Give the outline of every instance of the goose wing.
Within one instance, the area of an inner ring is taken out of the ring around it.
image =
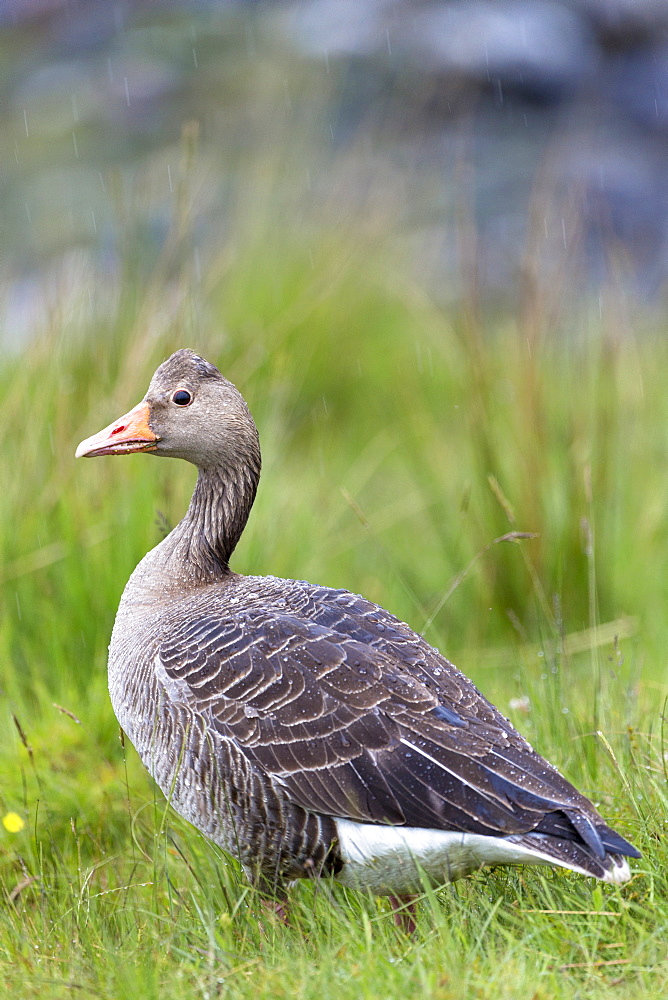
[[[160,670],[170,699],[187,702],[214,732],[236,743],[256,766],[269,774],[295,803],[310,811],[365,822],[399,824],[498,835],[540,830],[550,834],[552,824],[605,853],[596,827],[606,829],[591,804],[530,746],[457,669],[407,627],[387,614],[376,636],[363,616],[334,603],[322,622],[294,613],[252,610],[228,618],[205,614],[173,631],[159,648]]]

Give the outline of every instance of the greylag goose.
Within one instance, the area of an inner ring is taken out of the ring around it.
[[[261,475],[258,431],[243,397],[218,369],[190,350],[179,350],[156,370],[144,400],[129,413],[80,444],[75,454],[90,457],[141,452],[185,459],[198,467],[197,483],[185,518],[136,567],[122,595],[109,648],[109,690],[119,722],[174,809],[238,860],[261,893],[279,902],[290,879],[328,875],[348,886],[398,898],[422,889],[424,876],[438,885],[488,865],[536,864],[568,869],[615,884],[630,879],[627,857],[638,858],[640,852],[606,824],[592,804],[543,759],[455,666],[404,623],[361,596],[299,581],[238,575],[228,565],[247,520]]]

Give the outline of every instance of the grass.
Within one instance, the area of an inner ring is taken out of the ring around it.
[[[26,825],[16,834],[0,827],[0,965],[6,996],[143,998],[292,997],[578,998],[659,996],[668,993],[666,859],[666,696],[668,522],[665,515],[668,348],[662,330],[622,326],[611,296],[602,315],[564,306],[547,320],[533,302],[520,324],[509,313],[482,320],[468,307],[445,312],[370,233],[354,236],[331,223],[310,242],[278,238],[255,220],[241,229],[234,257],[214,262],[199,289],[178,262],[179,231],[149,278],[121,275],[116,311],[99,319],[60,316],[16,359],[2,361],[2,618],[0,626],[0,812],[17,812]],[[415,938],[408,940],[395,927],[386,902],[324,884],[295,886],[289,928],[263,914],[234,864],[166,808],[129,745],[123,744],[106,695],[106,647],[120,591],[136,562],[184,510],[193,481],[192,469],[142,458],[74,463],[74,445],[141,399],[156,363],[178,346],[197,347],[241,387],[260,426],[265,465],[258,502],[233,564],[238,571],[300,577],[362,592],[404,618],[452,657],[543,753],[599,804],[604,816],[644,851],[628,887],[607,887],[567,873],[512,870],[483,873],[422,896]],[[513,531],[536,537],[499,542]]]

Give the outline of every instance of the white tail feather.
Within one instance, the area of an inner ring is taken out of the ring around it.
[[[455,880],[484,866],[526,864],[565,868],[591,877],[591,872],[564,859],[560,860],[541,850],[538,839],[535,847],[506,838],[412,827],[398,827],[358,823],[340,818],[337,823],[339,844],[344,866],[337,880],[356,888],[369,889],[381,895],[404,894],[421,890],[423,875],[435,884]],[[610,858],[610,866],[602,881],[619,884],[628,881],[630,874],[628,863],[620,858]]]

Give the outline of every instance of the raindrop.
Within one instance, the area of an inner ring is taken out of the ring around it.
[[[127,77],[124,77],[124,84],[126,99],[126,103],[129,108],[131,103],[130,101],[129,86]]]

